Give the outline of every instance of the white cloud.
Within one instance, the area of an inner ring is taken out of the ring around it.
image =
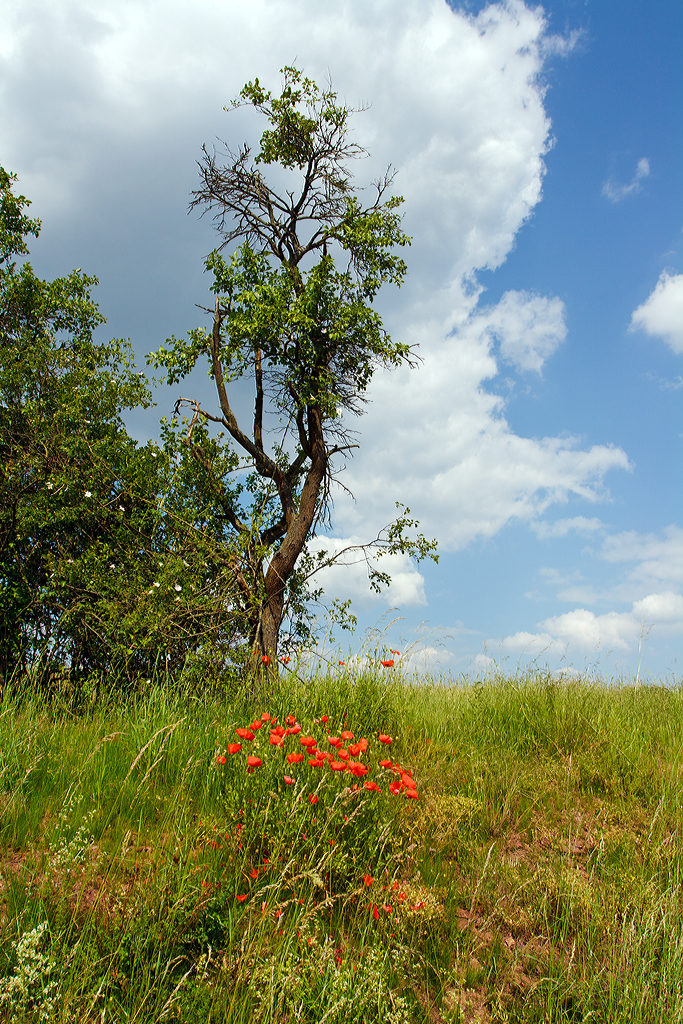
[[[671,275],[664,270],[652,294],[632,313],[630,330],[642,329],[649,335],[663,338],[675,354],[683,354],[683,274]]]
[[[566,336],[567,331],[564,320],[565,309],[564,304],[559,298],[546,298],[525,292],[507,291],[497,305],[472,317],[471,322],[500,343],[500,353],[502,360],[524,371],[532,370],[540,373],[544,362],[556,349]]]
[[[373,104],[354,119],[355,138],[370,149],[373,158],[356,166],[359,183],[368,182],[391,162],[398,170],[396,188],[406,197],[404,226],[415,241],[406,254],[410,270],[403,290],[380,295],[378,306],[393,337],[420,346],[421,367],[376,375],[367,414],[361,421],[361,450],[343,476],[359,500],[356,506],[341,494],[335,501],[336,536],[371,536],[392,517],[395,499],[407,502],[427,533],[454,550],[477,537],[491,537],[512,519],[534,522],[551,506],[573,495],[593,503],[607,498],[603,480],[612,469],[629,469],[626,453],[605,443],[585,449],[575,437],[524,438],[505,421],[505,400],[485,390],[502,360],[538,373],[566,334],[562,301],[525,292],[509,292],[492,308],[480,309],[476,272],[500,266],[540,198],[551,127],[543,105],[545,55],[563,48],[549,39],[542,9],[513,0],[489,6],[473,17],[452,9],[442,0],[348,1],[341,5],[295,0],[125,2],[118,0],[36,0],[30,6],[11,0],[3,12],[8,61],[2,71],[3,103],[10,113],[0,135],[5,160],[23,175],[22,190],[34,197],[44,218],[55,201],[93,230],[107,217],[122,218],[116,239],[128,263],[140,258],[140,279],[146,281],[153,261],[127,237],[141,223],[156,238],[170,210],[184,207],[200,145],[219,135],[238,145],[251,126],[249,112],[226,115],[220,109],[255,74],[270,88],[279,85],[277,69],[294,59],[320,82],[329,74],[340,96],[353,105]],[[175,237],[164,249],[163,273],[155,269],[154,285],[170,295],[185,285],[187,252]],[[402,564],[391,600],[423,602],[421,576]],[[140,305],[149,308],[149,287]]]
[[[649,160],[646,158],[641,158],[638,162],[634,175],[630,183],[626,185],[620,184],[612,178],[605,182],[602,192],[604,196],[614,203],[618,203],[630,195],[637,193],[642,189],[642,181],[649,176],[650,172]]]
[[[556,520],[552,522],[541,521],[530,524],[539,539],[559,538],[567,536],[571,531],[583,534],[591,534],[604,529],[602,521],[597,517],[587,518],[583,516],[578,516],[570,518]]]
[[[406,554],[386,555],[378,559],[369,551],[366,555],[362,549],[363,539],[356,537],[345,538],[317,537],[308,542],[308,550],[314,557],[323,550],[330,556],[339,554],[339,560],[334,564],[318,571],[311,577],[312,588],[322,587],[326,594],[332,595],[339,600],[351,599],[356,604],[367,607],[380,603],[389,607],[396,606],[406,607],[425,605],[424,579]],[[368,580],[368,562],[380,571],[389,573],[392,583],[379,594],[371,590]]]
[[[654,534],[643,535],[635,531],[625,531],[605,539],[601,553],[602,558],[611,563],[628,562],[637,563],[629,573],[629,580],[632,587],[647,588],[676,587],[683,585],[683,529],[672,524],[664,529],[661,536]]]

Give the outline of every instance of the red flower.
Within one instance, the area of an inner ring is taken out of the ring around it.
[[[372,911],[374,919],[377,920],[379,919],[379,914],[378,909],[376,905],[373,905],[373,911]]]
[[[328,737],[329,743],[336,747],[341,747],[343,742],[341,738],[337,737]]]
[[[378,740],[382,743],[388,746],[392,741],[392,737],[386,734],[379,734]]]
[[[295,716],[291,715],[287,715],[285,720],[287,725],[294,725],[296,721],[296,720]]]
[[[379,766],[386,768],[393,768],[393,764],[391,760],[387,759],[386,759],[379,761]]]
[[[242,749],[242,745],[239,743],[231,743],[227,745],[227,750],[229,754],[234,754],[238,752]]]
[[[393,907],[390,905],[384,905],[383,904],[382,909],[385,913],[390,914],[393,912]]]
[[[405,796],[408,798],[417,800],[419,798],[417,790],[415,789],[406,788],[405,792]]]
[[[341,734],[341,738],[344,740],[351,740],[354,738],[354,734],[352,732],[348,731],[343,731]]]
[[[397,656],[400,656],[400,652],[397,650],[395,650],[391,649],[391,653]]]
[[[340,761],[332,760],[329,764],[330,769],[334,771],[344,771],[346,768],[346,764],[344,761]]]
[[[285,656],[280,659],[283,664],[288,664],[291,660],[290,656]]]
[[[374,879],[373,878],[370,874],[364,874],[363,877],[364,884],[368,887],[370,887],[373,883]]]
[[[381,790],[375,782],[371,780],[368,780],[363,783],[364,788],[369,791],[381,792]]]
[[[404,788],[402,783],[399,781],[394,781],[389,785],[389,789],[392,794],[397,795]]]
[[[392,659],[387,659],[389,660],[385,660],[381,661],[381,665],[384,667],[393,667],[394,665],[394,660]]]
[[[266,654],[261,657],[261,663],[267,666],[270,665],[270,657]]]
[[[286,775],[285,774],[284,779],[285,784],[290,785],[294,784],[296,780]]]
[[[322,723],[326,723],[330,720],[329,719],[327,715],[323,715],[320,720]]]
[[[348,760],[349,756],[349,752],[345,749],[344,748],[340,748],[339,750],[338,748],[338,758]]]
[[[243,728],[237,728],[235,731],[238,736],[243,739],[250,740],[254,740],[254,735],[249,729]]]
[[[361,752],[361,748],[360,744],[351,744],[348,749],[351,756],[356,757]]]
[[[236,899],[240,902],[242,902],[247,899],[248,895],[249,894],[242,894],[244,895],[236,894]]]
[[[296,735],[301,732],[301,727],[298,723],[293,725],[287,730],[288,734],[292,735]]]
[[[369,767],[365,765],[360,762],[350,762],[348,765],[348,770],[357,777],[361,777],[365,775],[369,772]]]
[[[247,763],[248,767],[253,768],[251,769],[257,768],[262,766],[262,760],[258,757],[252,755],[247,757]]]
[[[308,763],[312,767],[321,767],[324,763],[324,759],[317,758],[309,759]]]
[[[284,736],[280,736],[277,732],[271,732],[269,738],[269,745],[280,746],[284,743]]]
[[[305,737],[300,737],[300,743],[304,746],[308,748],[312,748],[316,746],[316,740],[310,736]]]
[[[305,755],[301,753],[297,753],[291,752],[286,755],[286,760],[290,763],[297,763],[303,761]]]
[[[257,731],[261,729],[263,724],[264,723],[260,720],[255,720],[254,722],[250,724],[249,728]]]
[[[216,759],[217,763],[221,765],[226,763],[227,759],[224,755],[218,755]]]
[[[263,712],[261,716],[261,720],[265,722],[267,722],[271,721],[271,717],[267,712]]]
[[[311,804],[315,804],[319,802],[319,798],[317,794],[313,793],[309,795],[309,801]]]
[[[339,667],[340,666],[345,666],[346,664],[344,661],[340,660],[338,662]]]
[[[249,873],[250,877],[255,880],[258,878],[258,869],[254,867],[253,866]]]

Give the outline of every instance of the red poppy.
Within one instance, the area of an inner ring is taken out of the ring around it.
[[[408,798],[417,800],[419,798],[418,791],[415,789],[406,788],[405,792],[405,796]]]
[[[351,744],[348,749],[351,756],[356,757],[358,756],[362,749],[360,744]]]
[[[286,760],[290,763],[297,763],[303,761],[305,754],[291,752],[286,755]]]
[[[301,732],[301,726],[297,723],[292,726],[287,730],[288,734],[292,735],[296,735]]]
[[[371,780],[368,780],[363,783],[364,788],[369,791],[381,792],[381,790],[375,782]]]
[[[286,656],[280,659],[283,664],[288,664],[291,660],[292,659],[288,656]]]
[[[244,895],[236,894],[236,899],[240,902],[242,902],[247,899],[248,895],[249,894],[242,894]]]
[[[330,720],[329,719],[327,715],[323,715],[320,720],[322,723],[326,723]]]
[[[269,738],[269,744],[276,746],[282,746],[284,742],[284,737],[279,735],[275,732],[271,732]]]
[[[338,662],[339,667],[340,666],[345,666],[346,664],[344,661],[340,660]]]
[[[222,755],[218,755],[216,759],[217,763],[221,765],[226,763],[227,759],[224,755],[220,754]]]
[[[344,761],[340,761],[332,760],[329,764],[330,769],[334,771],[344,771],[346,768],[346,764]]]
[[[284,779],[285,784],[290,785],[294,784],[296,780],[286,775],[285,774]]]
[[[401,777],[402,783],[407,787],[417,789],[417,784],[413,778],[409,774],[404,772]]]
[[[352,732],[348,731],[343,731],[341,734],[341,738],[344,740],[351,740],[354,738],[354,734]]]
[[[253,866],[249,873],[250,877],[254,880],[258,878],[258,869],[254,867]]]
[[[339,748],[337,756],[341,759],[348,760],[349,756],[349,751],[343,748]]]
[[[267,712],[263,712],[261,716],[261,720],[265,722],[267,722],[271,721],[271,717]]]
[[[266,654],[261,657],[261,663],[267,666],[270,664],[270,657]]]
[[[258,757],[251,755],[247,757],[247,763],[248,767],[253,768],[251,769],[257,768],[262,766],[262,760]]]
[[[319,798],[317,794],[313,793],[309,795],[309,801],[311,804],[315,804],[319,802]]]
[[[380,664],[384,667],[393,667],[394,665],[394,661],[393,659],[390,659],[386,660],[382,660]]]
[[[388,746],[392,741],[392,737],[386,734],[379,734],[378,740],[382,743]]]
[[[235,731],[238,736],[243,739],[250,740],[254,740],[254,735],[249,729],[243,728],[237,728]]]
[[[369,772],[369,767],[365,765],[360,762],[349,762],[348,766],[348,770],[357,777],[361,777],[365,775]]]
[[[404,902],[406,898],[406,894],[403,890],[398,893],[398,898],[400,902]]]
[[[242,745],[239,743],[231,743],[227,745],[227,750],[229,754],[234,754],[238,752],[242,749]]]
[[[275,726],[271,725],[271,732],[276,734],[278,736],[284,738],[288,734],[288,730],[284,726],[280,725]]]
[[[390,914],[393,912],[393,907],[390,905],[384,905],[383,904],[382,909],[385,913]]]
[[[391,760],[387,759],[386,759],[379,761],[379,766],[386,768],[393,768],[393,764]]]
[[[370,887],[373,883],[374,879],[373,878],[370,874],[364,874],[363,877],[364,884],[368,887]]]
[[[287,725],[294,725],[296,721],[296,717],[292,715],[288,715],[285,720]]]
[[[391,653],[397,656],[400,656],[400,652],[397,650],[393,650],[392,648]]]
[[[358,742],[358,746],[360,747],[360,751],[362,752],[366,751],[368,747],[368,743],[366,739],[365,738],[361,738]]]
[[[328,742],[336,747],[341,747],[343,742],[341,738],[337,737],[328,737]]]
[[[304,746],[308,748],[312,748],[316,746],[316,740],[310,736],[300,737],[300,743]]]
[[[379,919],[379,914],[378,909],[376,905],[373,905],[373,911],[372,911],[374,919],[377,920]]]
[[[309,759],[308,763],[312,767],[321,767],[324,763],[324,759],[316,758]]]
[[[389,785],[389,789],[392,794],[397,795],[404,788],[402,783],[398,781],[394,781]]]
[[[261,729],[263,724],[264,723],[260,720],[255,720],[254,722],[250,724],[249,728],[257,731]]]

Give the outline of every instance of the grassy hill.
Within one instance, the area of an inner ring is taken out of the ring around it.
[[[112,695],[77,711],[66,701],[5,691],[0,708],[0,1020],[76,1022],[359,1022],[683,1022],[683,691],[679,686],[613,686],[586,679],[558,682],[543,674],[445,686],[395,675],[339,672],[307,680],[290,672],[260,700],[237,692],[169,693],[159,684],[128,698]]]

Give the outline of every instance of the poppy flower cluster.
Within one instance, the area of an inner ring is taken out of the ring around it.
[[[367,760],[372,746],[366,737],[355,738],[353,732],[346,729],[333,736],[329,727],[329,716],[323,715],[312,724],[325,726],[326,734],[322,742],[311,733],[302,734],[303,730],[295,715],[286,715],[283,724],[266,712],[247,726],[237,727],[234,732],[241,742],[229,742],[226,748],[228,756],[242,752],[244,743],[254,744],[254,752],[246,755],[246,770],[250,775],[263,766],[263,759],[270,748],[282,750],[287,770],[282,777],[286,786],[294,786],[297,780],[289,773],[291,766],[307,764],[310,769],[325,769],[334,773],[353,775],[355,779],[363,779],[362,789],[371,793],[382,793],[380,786],[374,779],[366,779],[372,769]],[[379,768],[387,770],[397,776],[389,782],[388,789],[392,795],[404,794],[408,799],[418,799],[418,789],[411,770],[385,758],[376,762]],[[376,738],[381,745],[388,746],[392,743],[392,736],[380,732]],[[216,760],[220,766],[228,762],[225,754],[219,753]],[[318,803],[318,793],[309,793],[310,803]],[[259,734],[268,725],[268,742]],[[360,783],[353,783],[349,788],[358,792]]]

